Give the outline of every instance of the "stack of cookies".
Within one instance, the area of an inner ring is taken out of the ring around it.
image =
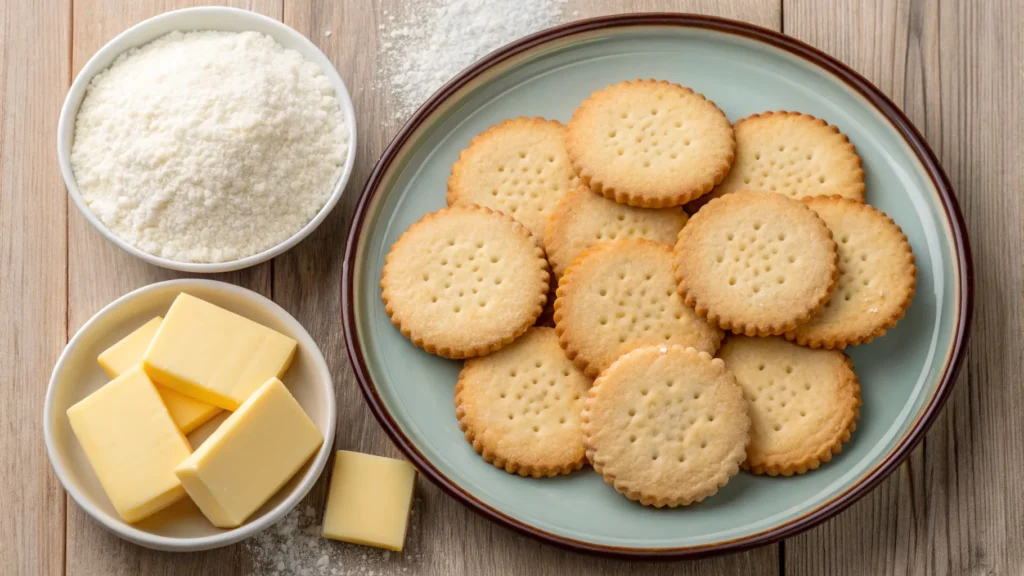
[[[512,473],[539,478],[570,473],[588,463],[626,497],[654,507],[688,505],[712,495],[742,468],[757,474],[800,475],[830,460],[852,436],[861,404],[859,382],[844,348],[870,342],[901,320],[915,292],[916,268],[908,240],[894,221],[865,202],[864,172],[853,146],[837,128],[804,113],[759,113],[731,124],[718,106],[688,88],[662,81],[636,80],[599,89],[578,107],[568,125],[539,118],[508,119],[474,138],[451,169],[446,208],[421,218],[396,241],[386,259],[381,284],[386,311],[403,335],[429,353],[466,361],[455,386],[455,414],[468,441],[485,460]]]

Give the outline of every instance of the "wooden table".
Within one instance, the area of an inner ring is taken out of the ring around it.
[[[685,563],[628,563],[582,556],[541,544],[481,519],[421,479],[407,552],[386,555],[338,543],[341,574],[638,574],[1020,574],[1024,563],[1024,370],[1021,347],[1024,342],[1024,236],[1022,232],[1024,165],[1024,70],[1024,5],[1016,0],[635,0],[569,1],[564,14],[582,18],[616,12],[666,10],[699,12],[744,20],[793,35],[832,54],[867,76],[908,113],[940,157],[955,187],[970,231],[977,274],[974,334],[960,380],[941,417],[907,463],[868,496],[831,521],[783,543],[725,557]],[[117,33],[144,18],[191,3],[187,0],[55,0],[39,3],[0,0],[0,366],[7,375],[0,380],[0,574],[248,574],[265,568],[241,545],[189,556],[159,553],[128,544],[105,532],[66,497],[48,463],[41,435],[42,402],[51,369],[68,338],[97,310],[126,291],[180,275],[141,263],[104,240],[69,203],[55,158],[55,135],[59,109],[71,80],[92,54]],[[351,89],[360,129],[357,166],[344,200],[310,238],[271,263],[217,277],[269,295],[303,323],[322,347],[335,377],[340,418],[335,447],[398,456],[362,401],[345,355],[339,322],[341,255],[356,197],[373,164],[400,125],[385,91],[373,88],[379,29],[386,10],[401,10],[402,1],[254,0],[234,3],[279,19],[311,38],[330,57]],[[326,493],[323,478],[306,501],[319,511]]]

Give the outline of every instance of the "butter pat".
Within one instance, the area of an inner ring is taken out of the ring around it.
[[[230,528],[239,526],[277,492],[301,467],[324,441],[321,433],[279,379],[272,378],[254,392],[194,453],[177,467],[175,472],[189,495],[208,519],[217,527]]]
[[[192,449],[185,437],[172,420],[154,385],[138,364],[67,410],[72,428],[103,488],[118,514],[127,522],[137,522],[183,498],[185,491],[175,473],[175,468],[189,457]]]
[[[97,361],[111,379],[116,378],[134,366],[140,363],[145,352],[161,324],[162,318],[158,316],[153,318],[107,349],[98,356]]]
[[[415,481],[415,468],[405,461],[340,450],[336,453],[322,536],[342,541],[378,547],[401,552],[405,540]]]
[[[99,355],[97,360],[109,377],[115,378],[141,362],[146,351],[162,321],[162,317],[155,317],[109,348]],[[196,400],[164,386],[156,385],[157,390],[176,425],[186,434],[203,424],[221,411],[219,407]]]
[[[296,341],[264,326],[182,292],[173,303],[143,358],[144,369],[154,381],[192,398],[230,410],[235,410],[258,388],[270,378],[280,378],[290,366],[297,348]]]

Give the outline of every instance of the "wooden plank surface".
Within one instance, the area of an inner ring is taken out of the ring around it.
[[[0,364],[5,374],[0,379],[0,535],[0,574],[59,574],[63,572],[65,496],[51,469],[42,439],[41,415],[49,372],[66,342],[66,193],[53,155],[58,115],[69,80],[70,0],[50,2],[44,10],[23,2],[0,2]]]
[[[1024,87],[1022,71],[1024,8],[1019,1],[922,1],[848,0],[826,4],[813,0],[786,0],[784,31],[825,50],[854,67],[888,93],[924,134],[948,173],[964,211],[971,240],[976,273],[975,314],[970,352],[953,395],[924,442],[900,471],[847,512],[786,544],[785,573],[796,575],[845,574],[1020,574],[1024,566],[1024,522],[1024,484],[1021,479],[1024,396],[1020,344],[1024,339],[1024,302],[1021,298],[1024,200],[1017,192],[1023,179],[1024,114],[1015,97]]]
[[[401,10],[400,1],[336,3],[330,0],[285,1],[284,21],[316,43],[333,62],[352,93],[360,128],[357,167],[341,204],[311,237],[275,261],[273,284],[275,300],[302,322],[321,346],[336,381],[340,425],[334,447],[391,456],[399,456],[364,403],[351,372],[338,324],[340,313],[341,256],[357,196],[372,167],[404,119],[396,117],[387,91],[371,89],[378,67],[379,24],[388,22],[384,14]],[[363,559],[365,548],[339,543],[332,545],[331,558],[350,566],[353,574],[360,570],[422,574],[667,574],[777,574],[777,547],[771,546],[744,554],[684,564],[655,563],[633,564],[587,557],[540,544],[480,518],[420,478],[411,534],[403,554],[370,555],[370,563]],[[778,29],[780,18],[777,1],[748,0],[729,2],[679,2],[653,0],[629,2],[580,0],[566,4],[564,14],[576,19],[618,12],[665,10],[694,11],[748,20],[763,26]],[[322,510],[326,478],[322,479],[306,502]],[[249,557],[246,567],[258,573],[272,568],[258,557]]]
[[[69,499],[67,506],[66,542],[67,574],[104,576],[145,574],[150,575],[175,574],[242,574],[240,563],[240,547],[232,546],[208,552],[184,555],[156,552],[125,542],[103,529]],[[186,275],[149,265],[120,250],[94,230],[72,204],[68,211],[68,313],[69,335],[73,333],[102,307],[120,295],[145,285]],[[109,2],[101,0],[74,0],[72,31],[72,69],[76,75],[97,50],[123,30],[140,21],[169,10],[211,3],[203,0],[158,0]],[[216,275],[211,278],[238,284],[267,296],[271,295],[271,262],[242,271]],[[279,19],[282,11],[282,0],[218,2],[245,8]]]
[[[879,488],[838,518],[785,543],[738,555],[692,563],[627,563],[580,556],[538,543],[482,520],[421,479],[406,553],[386,554],[338,543],[330,549],[340,574],[736,574],[1017,574],[1024,565],[1024,490],[1019,469],[1024,461],[1024,388],[1019,344],[1024,341],[1022,200],[1016,186],[1024,179],[1024,113],[1015,98],[1022,88],[1024,9],[1015,0],[843,0],[835,3],[812,0],[569,0],[564,11],[566,19],[635,11],[671,10],[716,14],[782,30],[836,55],[872,80],[905,109],[941,157],[965,209],[978,273],[974,338],[963,376],[945,412],[913,458]],[[9,381],[0,386],[0,403],[7,411],[0,439],[0,574],[261,574],[276,568],[245,544],[203,554],[174,555],[144,550],[109,535],[64,497],[46,459],[38,420],[48,374],[66,339],[103,305],[133,288],[181,275],[143,264],[107,242],[68,204],[53,154],[57,115],[71,78],[108,39],[145,17],[204,0],[51,0],[44,10],[25,2],[0,2],[0,365],[8,367]],[[336,447],[394,456],[398,454],[371,416],[354,384],[338,325],[341,255],[356,197],[374,162],[403,121],[385,91],[374,88],[381,25],[404,4],[399,0],[351,1],[311,0],[240,0],[232,3],[281,19],[314,40],[335,64],[352,91],[360,129],[357,166],[343,202],[310,238],[272,263],[217,277],[270,295],[303,323],[321,346],[336,380],[340,422]],[[325,486],[323,479],[304,504],[321,511]]]

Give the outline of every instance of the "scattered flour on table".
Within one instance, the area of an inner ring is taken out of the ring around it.
[[[561,21],[565,0],[427,0],[406,4],[408,12],[398,16],[385,13],[380,29],[382,38],[381,49],[386,76],[376,87],[388,89],[396,107],[396,118],[405,120],[441,86],[464,69],[491,51],[522,37],[557,24]]]
[[[202,32],[173,32],[118,57],[111,67],[93,78],[77,116],[71,162],[79,190],[91,210],[108,229],[133,246],[151,254],[182,262],[225,262],[251,256],[279,244],[305,226],[323,208],[342,172],[349,145],[345,119],[333,87],[320,67],[262,33]]]
[[[418,572],[419,557],[415,550],[417,545],[416,522],[416,505],[414,502],[404,552],[396,552],[335,541],[320,537],[322,521],[314,507],[300,505],[274,526],[244,542],[245,553],[252,565],[250,576],[381,576],[411,574]]]

